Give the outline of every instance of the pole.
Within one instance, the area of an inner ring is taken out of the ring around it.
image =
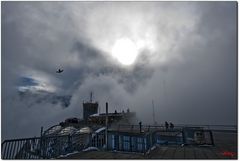
[[[105,132],[106,130],[105,134],[106,148],[107,150],[108,148],[108,102],[106,102],[106,127]]]
[[[154,105],[154,101],[152,100],[153,113],[153,122],[154,126],[156,122],[155,119],[155,114]]]
[[[43,133],[43,127],[41,127],[40,137],[42,137]]]
[[[139,125],[140,133],[142,133],[142,122],[140,120]]]
[[[90,97],[90,101],[92,104],[93,93],[91,90]]]

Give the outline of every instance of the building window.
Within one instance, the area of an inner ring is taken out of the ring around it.
[[[123,147],[122,146],[123,140],[122,142],[122,137],[123,136],[119,135],[119,141],[118,146],[119,144],[118,149],[121,150],[122,150]]]
[[[130,150],[130,137],[128,136],[123,136],[123,150],[128,150],[126,151]]]
[[[115,149],[115,135],[111,135],[112,147],[112,149]]]
[[[131,137],[131,149],[132,151],[136,151],[136,137]]]
[[[137,138],[137,149],[138,151],[142,151],[143,149],[143,147],[142,138]]]

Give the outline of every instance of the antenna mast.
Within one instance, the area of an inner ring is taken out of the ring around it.
[[[153,123],[156,124],[155,117],[154,102],[152,99],[152,103],[153,113]]]
[[[92,104],[93,93],[91,90],[90,97],[90,101]]]

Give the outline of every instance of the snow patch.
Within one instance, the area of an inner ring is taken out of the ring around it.
[[[97,113],[95,114],[89,115],[92,116],[99,116],[99,114]]]
[[[97,133],[98,133],[106,129],[106,127],[101,127],[103,128],[99,128],[99,129],[94,132]]]
[[[154,146],[149,149],[152,150],[156,149],[156,146]]]
[[[73,154],[79,153],[79,151],[74,151],[74,152],[66,154],[67,155],[61,155],[58,157],[66,157]]]
[[[99,151],[99,149],[95,147],[89,147],[87,148],[81,151],[84,151],[82,152],[91,151]]]
[[[152,151],[157,148],[156,145],[153,146],[145,153],[148,154]]]

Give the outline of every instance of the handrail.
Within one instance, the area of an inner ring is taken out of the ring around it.
[[[211,125],[207,125],[193,124],[177,124],[173,127],[177,128],[188,127],[202,127],[210,129],[214,129],[212,130],[216,129],[213,127],[218,127],[217,131],[218,130],[227,130],[225,129],[229,130],[230,129],[236,130],[237,130],[237,125],[215,125],[217,124],[213,125],[215,124]],[[164,128],[166,127],[162,124],[163,125],[142,125],[142,128]],[[117,127],[119,128],[128,127],[132,127],[132,128],[134,127],[139,128],[139,125],[133,125],[125,124],[121,124]],[[221,129],[219,128],[222,127]],[[230,128],[228,129],[227,128]]]
[[[31,138],[11,139],[5,140],[1,145],[1,154],[2,159],[36,159],[55,158],[61,155],[63,155],[69,153],[73,151],[80,151],[88,146],[88,145],[85,141],[89,141],[90,136],[85,134],[75,134],[73,135],[69,135],[49,136],[35,137]]]

